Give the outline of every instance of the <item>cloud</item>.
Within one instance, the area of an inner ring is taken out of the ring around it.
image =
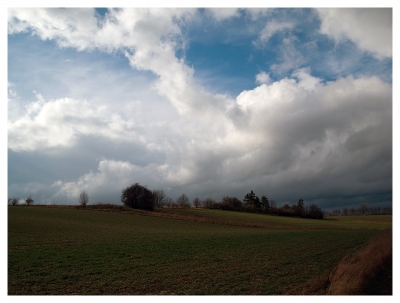
[[[290,22],[281,22],[274,20],[270,21],[269,21],[261,32],[259,36],[259,40],[262,44],[266,44],[272,36],[279,32],[287,30],[290,30],[294,28],[294,23]]]
[[[359,49],[370,53],[380,60],[386,57],[392,57],[392,8],[330,8],[328,9],[322,8],[316,10],[321,20],[320,32],[334,39],[336,43],[340,43],[349,40],[356,44]]]
[[[14,87],[14,84],[10,82],[8,82],[8,89],[9,99],[11,98],[15,98],[17,95],[16,91],[13,89],[11,88]]]
[[[295,36],[291,36],[283,39],[282,44],[278,47],[279,53],[282,58],[280,63],[275,63],[270,66],[270,70],[279,75],[282,75],[287,72],[291,70],[297,69],[303,65],[306,61],[303,55],[297,50],[296,45],[297,39]]]
[[[222,129],[210,127],[197,118],[191,117],[192,123],[181,120],[175,125],[171,125],[166,131],[170,136],[159,146],[166,156],[161,162],[138,166],[125,161],[101,160],[97,173],[87,173],[75,181],[63,182],[59,194],[75,196],[80,189],[99,190],[108,186],[114,187],[115,194],[122,185],[135,181],[153,188],[174,188],[170,193],[173,198],[183,191],[191,197],[198,196],[202,198],[209,196],[219,199],[224,194],[241,196],[251,189],[260,195],[265,194],[280,202],[299,196],[310,199],[340,199],[358,194],[369,195],[378,192],[389,192],[391,188],[392,159],[391,154],[391,87],[375,77],[357,79],[350,77],[343,78],[324,84],[308,74],[308,68],[294,72],[299,81],[293,78],[287,78],[268,84],[263,84],[252,90],[242,92],[237,98],[233,114],[224,116],[217,113],[214,118],[222,121]],[[246,123],[239,125],[235,121],[240,114]],[[185,126],[187,131],[179,131]]]
[[[207,8],[207,11],[210,12],[213,17],[218,21],[222,21],[222,20],[234,17],[238,17],[239,15],[239,9],[237,8]]]
[[[152,164],[144,168],[134,165],[128,162],[103,159],[98,164],[97,172],[90,172],[85,174],[75,181],[67,182],[59,180],[54,182],[52,186],[58,189],[57,193],[52,197],[53,200],[62,199],[68,199],[73,200],[79,197],[80,192],[84,190],[87,191],[90,196],[92,195],[98,199],[101,197],[108,197],[107,192],[118,193],[125,187],[131,185],[132,181],[140,178],[144,182],[149,181],[149,172],[152,172],[153,176],[156,169]]]
[[[284,79],[269,85],[264,84],[250,91],[245,91],[236,98],[240,108],[249,118],[247,129],[248,135],[244,142],[250,147],[248,157],[236,162],[236,170],[231,174],[248,178],[258,178],[265,188],[285,188],[301,184],[301,190],[311,195],[315,194],[314,182],[327,182],[317,188],[322,195],[344,194],[373,190],[366,188],[363,179],[364,174],[360,172],[361,167],[374,167],[377,185],[382,179],[389,180],[391,173],[391,87],[375,77],[356,79],[348,77],[317,86],[312,90],[307,89],[303,84],[292,79]],[[349,150],[347,145],[355,139],[358,144],[359,154]],[[370,156],[364,158],[359,156],[364,152]],[[245,175],[247,165],[253,168]],[[386,183],[385,190],[390,190],[390,184]],[[364,137],[361,141],[356,140],[358,136]],[[375,165],[377,160],[381,165]],[[358,163],[355,170],[354,163]]]
[[[182,40],[179,24],[190,18],[195,13],[195,9],[131,9],[109,10],[103,21],[98,21],[93,10],[80,10],[65,12],[61,9],[9,9],[9,33],[13,33],[30,30],[42,39],[53,39],[62,47],[73,47],[79,50],[91,50],[95,48],[109,52],[122,50],[129,61],[131,66],[137,70],[150,70],[159,77],[154,86],[160,95],[166,97],[181,115],[191,112],[203,115],[218,110],[223,110],[226,102],[222,96],[217,97],[204,91],[204,89],[196,84],[193,78],[193,69],[186,65],[183,60],[175,57],[176,50],[184,46]]]
[[[268,74],[263,71],[262,72],[256,75],[256,82],[259,84],[270,84],[272,81],[269,75],[270,74]]]
[[[245,11],[250,14],[250,15],[253,21],[259,18],[267,15],[271,13],[274,9],[272,8],[267,8],[263,7],[265,8],[246,8]]]
[[[109,10],[104,19],[99,19],[93,10],[76,10],[74,14],[57,9],[17,10],[9,9],[9,33],[31,32],[43,39],[53,39],[60,47],[72,47],[80,51],[97,49],[106,52],[119,52],[125,55],[133,69],[154,73],[154,88],[159,95],[167,99],[178,113],[162,120],[152,119],[152,115],[162,116],[164,107],[154,106],[139,100],[125,100],[116,106],[86,102],[78,98],[56,98],[48,100],[37,94],[37,100],[28,104],[24,114],[9,119],[9,149],[16,151],[32,151],[55,148],[67,149],[86,138],[99,138],[119,143],[124,142],[129,152],[117,150],[111,158],[96,153],[97,172],[87,171],[66,179],[58,178],[52,189],[58,192],[52,197],[57,201],[63,197],[75,202],[81,190],[106,195],[116,203],[122,188],[136,182],[155,188],[172,188],[171,195],[185,193],[191,196],[220,198],[225,194],[241,197],[252,188],[259,195],[265,194],[279,201],[287,201],[299,195],[306,199],[327,199],[391,191],[392,158],[391,153],[392,87],[375,77],[344,77],[327,83],[312,75],[310,68],[304,68],[305,59],[296,49],[294,36],[285,37],[277,50],[282,53],[282,62],[271,65],[271,73],[281,74],[290,70],[288,77],[273,82],[267,73],[261,72],[255,77],[260,86],[242,92],[234,99],[208,92],[196,81],[194,68],[176,56],[176,51],[184,49],[186,41],[180,30],[196,12],[191,9],[164,10],[160,9]],[[267,42],[274,33],[290,29],[293,25],[268,23],[264,30],[263,40]],[[140,163],[132,159],[149,151],[156,152],[157,156],[147,158]]]
[[[8,33],[13,34],[23,32],[30,32],[44,40],[54,40],[62,47],[72,47],[80,51],[98,49],[109,52],[113,52],[125,48],[132,50],[143,42],[147,44],[158,43],[160,38],[173,39],[175,35],[179,35],[180,31],[176,23],[178,19],[182,21],[193,13],[196,9],[160,9],[156,8],[120,9],[109,9],[102,19],[98,18],[94,9],[88,8],[70,8],[66,9],[52,8],[8,8]],[[147,35],[140,34],[144,31],[148,32]]]
[[[299,86],[302,87],[307,90],[313,90],[319,85],[322,80],[322,79],[317,78],[310,75],[310,68],[303,68],[301,69],[295,70],[291,75],[299,79]]]
[[[110,113],[106,106],[96,106],[84,101],[76,100],[68,98],[47,101],[39,94],[37,94],[37,100],[26,105],[26,113],[22,116],[14,120],[8,120],[8,148],[15,151],[30,151],[60,147],[69,148],[73,146],[79,136],[99,136],[114,140],[144,141],[137,131],[140,126],[131,119],[126,120],[117,113]]]

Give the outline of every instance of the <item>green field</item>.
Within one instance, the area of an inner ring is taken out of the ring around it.
[[[154,216],[141,212],[126,213],[65,208],[30,206],[8,206],[8,295],[70,295],[74,294],[85,295],[170,295],[281,295],[320,276],[327,276],[331,268],[345,255],[364,245],[382,229],[392,227],[392,216],[339,217],[335,220],[315,220],[201,209],[163,209]]]

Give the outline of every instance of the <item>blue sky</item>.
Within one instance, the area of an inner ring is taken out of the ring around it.
[[[91,202],[118,203],[121,189],[137,182],[152,189],[164,189],[173,200],[185,192],[192,201],[195,197],[221,199],[224,195],[241,198],[252,189],[259,196],[266,195],[279,205],[296,203],[300,197],[308,204],[317,203],[324,209],[357,206],[361,204],[388,206],[392,201],[392,9],[195,9],[15,9],[8,8],[8,196],[23,198],[31,194],[38,204],[77,204],[80,191],[87,190]]]

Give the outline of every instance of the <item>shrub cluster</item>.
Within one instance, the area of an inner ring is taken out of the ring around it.
[[[8,205],[16,206],[19,205],[20,199],[15,197],[11,198],[9,198],[8,201]],[[28,206],[34,204],[34,200],[30,194],[25,200],[25,205]]]
[[[327,216],[346,216],[351,215],[349,216],[360,215],[388,215],[392,214],[392,208],[391,206],[383,207],[377,207],[373,206],[369,207],[364,204],[362,204],[358,207],[345,207],[341,210],[339,209],[335,209],[330,211],[326,211],[325,214]]]
[[[204,208],[225,210],[232,211],[239,211],[272,214],[282,216],[288,216],[308,218],[319,219],[323,219],[324,215],[323,211],[316,205],[312,203],[309,207],[305,207],[303,199],[299,199],[298,203],[291,205],[286,204],[280,207],[277,207],[274,200],[269,201],[266,196],[262,196],[260,200],[252,191],[244,196],[243,202],[235,197],[226,196],[219,203],[210,198],[208,198],[202,202]]]
[[[131,208],[149,210],[153,210],[155,206],[155,196],[152,191],[151,191],[144,186],[142,186],[136,183],[122,190],[121,200],[124,205]]]

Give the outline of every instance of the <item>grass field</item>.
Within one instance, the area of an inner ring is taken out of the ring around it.
[[[281,295],[300,288],[316,278],[327,279],[331,269],[346,255],[362,247],[381,230],[392,226],[392,216],[341,217],[337,220],[312,220],[203,209],[164,209],[151,215],[143,212],[130,212],[126,213],[68,208],[29,206],[9,206],[8,211],[8,295],[70,295],[74,294],[85,295],[148,295],[221,295]]]

